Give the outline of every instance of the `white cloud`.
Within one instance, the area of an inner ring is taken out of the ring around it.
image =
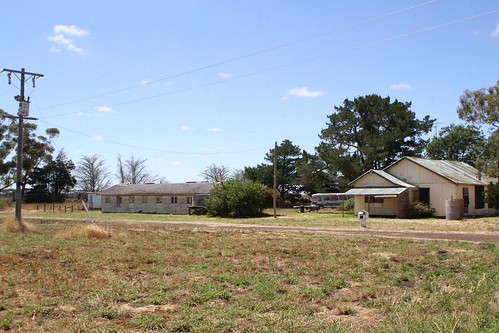
[[[232,74],[228,73],[226,73],[220,72],[222,73],[218,73],[218,76],[224,79],[232,78]]]
[[[412,86],[410,84],[406,83],[395,83],[390,86],[390,89],[395,90],[408,90],[412,89]]]
[[[53,29],[56,34],[66,35],[78,37],[89,35],[88,31],[84,29],[82,29],[75,25],[54,25]]]
[[[496,26],[495,30],[491,33],[491,37],[499,37],[499,21],[496,25]]]
[[[182,164],[181,161],[175,160],[177,161],[173,161],[172,164],[175,165],[181,165]]]
[[[104,137],[100,135],[95,135],[93,139],[96,141],[103,141],[104,139]]]
[[[148,85],[150,81],[148,79],[144,79],[140,81],[140,85]]]
[[[321,91],[312,91],[307,87],[296,87],[288,90],[288,95],[300,97],[318,97],[323,95],[323,92]]]
[[[180,129],[183,131],[192,131],[196,129],[186,125],[183,126],[182,125]]]
[[[222,131],[222,128],[208,128],[207,131],[212,132],[218,132]]]
[[[115,111],[110,107],[106,106],[99,106],[95,108],[97,109],[97,111],[104,113],[110,113]]]
[[[76,45],[76,43],[73,38],[80,38],[89,35],[89,31],[82,29],[75,25],[55,25],[53,28],[53,33],[48,36],[48,41],[52,43],[50,50],[53,52],[61,52],[62,50],[66,50],[72,53],[76,53],[80,54],[84,52],[84,50]]]

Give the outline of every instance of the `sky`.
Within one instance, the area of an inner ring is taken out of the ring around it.
[[[109,172],[115,174],[118,154],[125,160],[132,157],[146,160],[149,172],[169,182],[203,181],[202,172],[213,164],[236,170],[264,163],[265,154],[277,143],[287,140],[312,154],[320,142],[319,133],[327,127],[328,117],[344,100],[372,94],[412,103],[411,109],[419,120],[427,115],[437,120],[432,136],[445,126],[462,123],[456,112],[462,92],[493,86],[499,78],[499,2],[495,0],[286,0],[85,0],[75,1],[3,0],[0,24],[0,68],[22,70],[45,75],[35,81],[35,89],[30,79],[25,85],[25,95],[31,97],[30,117],[34,117],[40,133],[53,126],[60,130],[60,136],[52,141],[57,153],[61,148],[76,165],[83,156],[97,155],[105,161]],[[13,75],[10,86],[5,71],[0,77],[0,109],[16,115],[19,106],[13,97],[19,93],[20,81]]]

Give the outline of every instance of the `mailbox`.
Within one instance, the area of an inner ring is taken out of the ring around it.
[[[364,210],[362,210],[358,212],[358,218],[360,222],[362,227],[366,228],[367,226],[367,221],[369,217],[369,215],[368,211]]]

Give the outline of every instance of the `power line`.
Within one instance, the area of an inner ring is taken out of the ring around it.
[[[184,76],[201,71],[241,60],[258,55],[284,48],[297,44],[316,39],[325,37],[334,33],[345,30],[364,24],[372,22],[395,15],[405,12],[437,2],[439,0],[431,0],[425,2],[370,18],[342,26],[329,31],[281,44],[275,46],[250,53],[215,63],[199,67],[189,70],[168,76],[151,81],[147,83],[149,85]],[[139,84],[104,93],[89,97],[50,106],[43,108],[45,110],[82,102],[131,90],[143,86]]]
[[[343,49],[340,49],[334,52],[285,64],[268,68],[234,77],[217,80],[196,85],[160,94],[130,100],[109,105],[109,107],[114,107],[134,103],[157,98],[175,94],[187,91],[206,87],[235,80],[249,77],[289,67],[304,63],[315,61],[320,59],[332,57],[338,54],[373,46],[401,39],[426,32],[439,29],[467,21],[495,13],[499,12],[499,9],[471,16],[445,23],[394,36]],[[88,108],[83,110],[70,112],[53,115],[45,118],[50,118],[76,114],[89,110]]]

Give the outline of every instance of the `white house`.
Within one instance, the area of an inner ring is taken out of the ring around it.
[[[204,206],[204,198],[206,198],[213,187],[212,183],[203,182],[195,183],[175,183],[153,184],[140,184],[116,185],[101,192],[102,200],[102,212],[107,213],[150,213],[173,214],[189,214],[192,209],[201,208]]]
[[[367,210],[372,215],[405,217],[410,204],[418,201],[428,203],[433,210],[435,216],[446,216],[449,206],[445,204],[447,199],[462,199],[464,214],[471,216],[485,216],[494,215],[497,211],[484,201],[484,194],[490,182],[497,182],[497,180],[481,175],[477,169],[463,162],[440,160],[433,160],[411,157],[404,157],[382,170],[370,170],[348,184],[354,187],[344,194],[355,195],[355,211]]]

